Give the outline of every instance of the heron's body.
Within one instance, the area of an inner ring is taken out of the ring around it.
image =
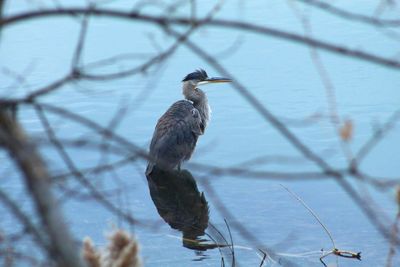
[[[186,99],[175,102],[162,116],[158,121],[151,142],[149,155],[151,159],[146,170],[146,174],[150,174],[154,166],[157,165],[164,169],[171,170],[180,167],[183,161],[189,160],[195,148],[199,136],[203,134],[210,118],[210,110],[207,98],[203,91],[196,87],[199,82],[207,79],[212,81],[202,69],[186,76],[183,82],[183,93]],[[228,79],[222,80],[222,78],[218,81],[231,81]]]

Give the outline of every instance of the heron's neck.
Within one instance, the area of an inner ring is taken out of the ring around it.
[[[204,128],[206,127],[210,119],[211,112],[207,97],[204,92],[197,88],[195,89],[198,90],[203,94],[203,97],[200,99],[202,100],[194,101],[192,99],[194,107],[198,110],[202,119],[202,122],[204,126]]]
[[[199,112],[201,116],[204,125],[205,127],[210,119],[210,115],[211,111],[209,106],[207,97],[205,93],[200,89],[195,87],[197,85],[190,82],[188,82],[183,84],[183,93],[186,99],[192,101],[194,106]]]

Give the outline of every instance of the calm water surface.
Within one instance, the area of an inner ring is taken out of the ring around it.
[[[191,39],[221,61],[238,81],[244,84],[267,107],[288,125],[301,140],[335,167],[345,167],[346,160],[327,116],[328,112],[326,92],[307,48],[277,39],[223,29],[203,28],[194,34]],[[209,206],[209,221],[229,238],[224,219],[227,215],[219,211],[221,202],[246,229],[255,235],[265,247],[272,248],[277,253],[292,255],[281,258],[305,266],[320,266],[318,250],[331,248],[330,240],[312,216],[280,186],[282,182],[229,177],[217,177],[192,170],[199,192],[203,191]],[[206,69],[210,76],[218,74],[208,64],[182,46],[165,64],[150,74],[103,82],[82,82],[64,87],[58,92],[42,100],[69,109],[107,126],[122,106],[130,107],[114,131],[147,150],[156,121],[171,103],[181,98],[180,81],[184,75],[199,67]],[[182,243],[182,233],[173,229],[161,219],[150,195],[147,181],[144,175],[145,162],[137,162],[116,170],[116,174],[90,176],[96,186],[106,189],[123,188],[112,200],[139,219],[150,222],[152,227],[128,228],[120,219],[101,208],[96,201],[66,201],[63,208],[77,240],[89,235],[99,245],[106,245],[104,234],[119,225],[136,233],[141,245],[141,253],[145,266],[220,266],[220,252],[216,249],[204,251],[186,249]],[[245,166],[260,170],[297,172],[318,170],[315,166],[301,159],[301,155],[230,86],[223,84],[204,87],[213,111],[212,120],[205,135],[201,137],[192,162],[229,167],[260,157],[283,156],[297,159],[288,163],[281,159]],[[67,73],[79,33],[79,24],[74,18],[36,20],[6,28],[2,33],[0,52],[2,73],[0,86],[2,97],[18,97]],[[355,153],[372,134],[375,126],[380,125],[400,106],[399,72],[371,64],[326,53],[320,54],[335,88],[339,116],[354,123],[354,136],[348,148]],[[382,266],[386,258],[388,247],[386,242],[344,191],[332,180],[284,183],[310,205],[330,230],[339,248],[362,251],[363,262],[339,259],[340,266]],[[120,54],[152,55],[172,44],[172,40],[152,25],[103,18],[90,20],[87,38],[83,52],[83,62],[87,63]],[[297,4],[298,9],[309,17],[314,35],[324,40],[388,56],[398,53],[398,41],[387,38],[381,30],[340,19]],[[302,27],[294,13],[289,1],[231,1],[224,5],[216,17],[238,19],[302,33]],[[398,176],[400,129],[396,126],[363,162],[362,169],[371,174],[392,177]],[[253,244],[243,237],[237,229],[232,229],[236,258],[242,266],[259,266],[261,260]],[[65,138],[98,138],[85,128],[55,116],[49,116],[59,136]],[[28,210],[29,204],[11,163],[1,166],[0,185],[22,200]],[[384,212],[392,219],[396,210],[393,191],[381,192],[354,182],[355,187],[365,194],[368,192]],[[31,134],[37,137],[44,136],[44,131],[34,111],[27,107],[20,110],[19,117]],[[70,149],[70,153],[80,167],[93,166],[105,159],[92,151]],[[52,6],[52,2],[9,1],[6,12],[10,14],[43,6]],[[59,173],[66,169],[55,151],[45,145],[42,150],[51,170]],[[346,8],[370,14],[375,1],[370,1],[370,6],[363,1],[338,1]],[[94,70],[102,72],[128,68],[141,62],[128,57],[114,66]],[[6,73],[5,68],[24,75],[26,82],[21,85]],[[215,1],[199,1],[198,14],[206,14]],[[132,1],[111,1],[107,6],[127,9],[132,7]],[[311,124],[299,124],[304,118],[317,117]],[[152,13],[161,12],[150,5],[143,10]],[[187,14],[190,8],[186,5],[178,13]],[[12,222],[7,220],[0,224],[7,229]],[[316,252],[310,256],[299,257],[301,253]],[[65,1],[69,5],[82,4],[78,1]],[[218,236],[209,227],[206,232]],[[331,256],[326,262],[334,263],[335,259]]]

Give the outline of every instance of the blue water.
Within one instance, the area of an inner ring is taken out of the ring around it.
[[[204,192],[210,208],[210,222],[229,237],[223,218],[229,222],[235,221],[219,210],[220,202],[213,198],[214,194],[244,227],[275,252],[292,254],[284,259],[305,266],[321,266],[319,260],[321,247],[328,251],[332,244],[323,229],[307,211],[279,185],[283,183],[303,199],[318,215],[332,233],[338,248],[362,252],[363,261],[339,259],[340,266],[384,266],[389,244],[376,230],[354,202],[334,181],[328,179],[292,182],[250,179],[246,177],[206,175],[189,167],[200,190]],[[240,82],[295,133],[302,142],[336,168],[345,168],[346,160],[328,117],[329,113],[326,90],[312,61],[307,47],[270,37],[221,28],[201,28],[191,36],[191,40],[218,59],[232,74],[234,79]],[[188,73],[199,67],[206,69],[210,76],[219,74],[206,62],[182,45],[165,63],[145,74],[110,81],[92,82],[86,81],[66,86],[41,101],[72,110],[106,127],[122,107],[130,107],[114,131],[141,147],[147,149],[156,121],[173,102],[182,98],[180,80]],[[160,217],[152,201],[144,173],[146,162],[139,161],[119,169],[115,173],[88,176],[97,187],[105,190],[120,189],[119,193],[110,199],[138,219],[150,222],[151,227],[130,227],[95,201],[69,200],[63,204],[63,210],[77,240],[89,235],[98,245],[106,245],[104,234],[112,230],[115,225],[133,231],[141,244],[141,255],[145,266],[220,266],[220,254],[217,249],[205,251],[199,256],[195,251],[182,247],[181,233],[172,229]],[[319,170],[316,166],[302,158],[301,154],[275,129],[229,84],[204,86],[212,109],[212,120],[204,136],[200,138],[192,162],[222,167],[231,167],[259,157],[271,157],[275,160],[244,166],[257,170],[289,172]],[[68,73],[81,26],[76,19],[66,18],[59,19],[49,18],[16,24],[2,30],[0,49],[0,87],[1,97],[19,97]],[[381,125],[399,108],[400,100],[398,71],[373,64],[321,51],[320,56],[334,86],[339,118],[352,120],[355,132],[348,146],[354,155],[370,137],[376,127]],[[380,29],[341,19],[293,1],[228,1],[217,14],[217,18],[238,19],[303,34],[303,29],[292,7],[308,16],[314,36],[326,41],[388,57],[398,56],[398,40],[387,38]],[[83,64],[122,54],[130,54],[125,59],[110,67],[93,69],[93,73],[104,73],[126,69],[139,64],[143,59],[169,47],[174,41],[154,25],[113,19],[98,18],[89,20],[89,28],[83,52]],[[363,161],[361,169],[371,175],[398,178],[400,126],[396,125]],[[26,211],[31,209],[18,175],[5,154],[1,154],[0,186],[21,202]],[[392,222],[397,208],[393,188],[382,192],[349,179],[362,196],[369,193],[379,207],[378,214],[385,213]],[[259,266],[261,261],[254,244],[242,236],[236,228],[232,228],[236,257],[241,266]],[[88,138],[98,141],[98,136],[79,124],[48,114],[60,138]],[[35,112],[28,106],[20,110],[18,116],[30,134],[35,137],[44,137],[45,133]],[[79,167],[96,166],[103,158],[97,151],[86,149],[69,149],[71,155]],[[56,1],[9,1],[5,8],[8,14],[54,6]],[[338,6],[363,14],[372,14],[376,1],[337,1]],[[64,173],[66,169],[56,151],[44,145],[41,149],[53,173]],[[107,1],[103,7],[131,9],[134,1]],[[205,15],[217,1],[197,2],[198,15]],[[142,11],[162,15],[164,10],[148,5]],[[85,5],[86,1],[58,1],[65,6]],[[22,74],[26,82],[19,84],[9,72]],[[176,14],[187,15],[191,8],[186,3]],[[10,229],[11,218],[1,223],[2,229]],[[309,117],[315,118],[310,124],[300,123]],[[329,256],[326,261],[335,265],[335,257]],[[306,252],[316,252],[306,257],[297,257]],[[281,157],[288,157],[296,159],[287,163]],[[400,262],[397,255],[394,266]],[[117,157],[109,156],[110,162]]]

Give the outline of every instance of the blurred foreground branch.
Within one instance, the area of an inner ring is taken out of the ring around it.
[[[36,207],[36,210],[44,225],[47,231],[49,240],[51,240],[50,253],[55,261],[63,266],[80,267],[85,265],[79,256],[77,248],[73,243],[72,239],[59,208],[56,204],[50,188],[50,179],[45,164],[33,145],[28,139],[23,130],[10,116],[5,110],[0,110],[0,142],[7,150],[9,154],[14,160],[23,174],[25,184],[33,199]]]

